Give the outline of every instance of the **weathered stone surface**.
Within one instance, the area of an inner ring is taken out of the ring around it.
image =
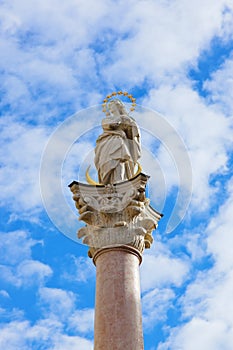
[[[149,177],[142,173],[131,180],[111,185],[99,186],[88,185],[73,181],[69,186],[72,192],[75,203],[80,215],[79,220],[85,221],[86,225],[78,231],[78,237],[83,238],[83,242],[90,247],[89,256],[97,249],[103,247],[124,244],[129,244],[135,247],[141,252],[146,248],[150,248],[153,241],[152,232],[156,227],[162,215],[153,209],[149,204],[149,200],[145,195],[146,184]]]

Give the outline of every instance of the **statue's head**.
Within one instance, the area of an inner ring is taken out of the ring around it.
[[[111,94],[107,95],[105,99],[103,101],[102,107],[102,111],[106,114],[107,118],[111,113],[112,115],[117,114],[124,115],[128,114],[125,106],[121,100],[116,98],[114,98],[118,95],[126,97],[130,99],[132,103],[132,105],[130,109],[130,111],[134,111],[135,110],[136,102],[136,98],[133,97],[133,96],[126,92],[120,91],[116,92],[112,92]],[[111,100],[109,100],[113,98],[115,99]]]
[[[118,114],[123,115],[127,114],[127,112],[125,106],[122,101],[118,99],[113,99],[115,100],[111,100],[108,104],[108,109],[112,115]]]

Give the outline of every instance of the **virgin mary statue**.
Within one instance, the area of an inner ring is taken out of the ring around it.
[[[119,99],[115,99],[109,102],[108,107],[110,115],[102,120],[103,133],[98,138],[96,142],[95,155],[94,161],[98,172],[98,176],[100,184],[112,184],[127,180],[134,177],[135,167],[141,154],[140,135],[139,129],[134,119],[129,116],[123,103]]]

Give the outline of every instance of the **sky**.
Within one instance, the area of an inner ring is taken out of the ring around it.
[[[154,234],[153,247],[145,251],[140,269],[145,350],[233,350],[233,233],[233,180],[232,176],[233,158],[232,140],[233,86],[233,0],[131,0],[127,1],[95,0],[41,0],[0,0],[0,6],[0,205],[0,349],[15,350],[93,350],[93,332],[95,285],[95,267],[87,255],[88,248],[76,238],[76,230],[83,225],[78,221],[68,184],[74,180],[85,181],[85,168],[91,163],[91,175],[96,177],[93,163],[93,151],[96,138],[101,131],[101,104],[106,95],[114,91],[123,90],[133,94],[138,104],[134,116],[141,130],[143,155],[141,161],[143,172],[151,176],[147,191],[153,207],[165,214]]]

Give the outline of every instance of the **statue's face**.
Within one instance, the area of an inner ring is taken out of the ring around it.
[[[115,101],[109,104],[109,110],[111,114],[114,114],[118,112],[118,105],[117,101]]]

